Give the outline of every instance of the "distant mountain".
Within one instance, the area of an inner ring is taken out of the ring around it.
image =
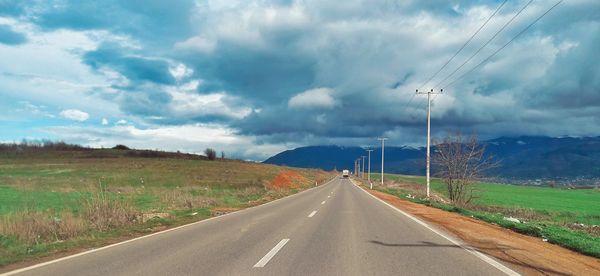
[[[487,146],[487,153],[492,155],[501,161],[502,166],[488,173],[491,175],[510,178],[528,179],[539,178],[572,178],[581,177],[596,178],[600,177],[600,137],[575,138],[571,137],[560,138],[529,136],[514,137],[512,138],[504,137],[481,142]],[[358,147],[326,146],[308,146],[285,151],[267,159],[265,163],[307,168],[320,168],[328,170],[337,169],[353,169],[353,162],[358,156],[366,155],[365,149]],[[423,175],[425,171],[425,148],[399,147],[390,146],[385,148],[385,172],[396,173]],[[375,148],[371,155],[371,172],[379,172],[381,167],[381,148]]]

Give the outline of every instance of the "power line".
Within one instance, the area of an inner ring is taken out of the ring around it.
[[[505,44],[489,56],[474,67],[457,78],[444,87],[444,89],[451,86],[451,85],[476,69],[480,66],[487,62],[494,56],[499,52],[506,47],[513,41],[526,31],[536,23],[540,20],[563,1],[564,0],[560,0],[542,14],[526,27]]]
[[[491,20],[506,3],[509,0],[504,0],[487,19],[471,36],[455,53],[442,67],[429,78],[427,80],[419,89],[421,89],[433,79],[462,51],[474,38]],[[411,113],[411,117],[415,116],[416,110],[421,109],[422,105],[428,101],[424,100],[418,104],[416,109]],[[410,99],[404,106],[403,109],[403,113],[414,98],[417,95],[413,93]],[[436,94],[433,99],[438,96]],[[480,48],[479,52],[482,49]]]
[[[545,16],[557,6],[565,0],[560,0],[552,6],[542,14],[539,16],[531,23],[517,34],[501,47],[494,52],[471,69],[460,76],[445,86],[442,90],[444,90],[449,87],[468,74],[472,72],[482,65],[487,62],[499,52],[505,48],[517,38],[524,33]],[[427,102],[426,100],[421,102],[417,108],[411,115],[411,116],[415,115],[416,110],[419,110],[423,104]],[[436,94],[430,101],[434,101],[438,95]]]
[[[464,62],[450,74],[441,81],[437,83],[434,87],[438,87],[452,76],[465,65],[482,50],[493,40],[509,25],[526,9],[533,1],[534,0],[530,0],[527,4],[520,9],[512,18],[508,21],[485,43],[472,55]]]
[[[476,32],[472,34],[470,38],[461,46],[459,50],[455,52],[453,56],[438,70],[429,78],[427,80],[419,89],[420,90],[421,89],[440,73],[452,60],[465,48],[473,39],[487,24],[497,13],[505,4],[508,0],[504,0],[496,9],[487,19],[477,30]],[[413,96],[415,95],[414,93]]]

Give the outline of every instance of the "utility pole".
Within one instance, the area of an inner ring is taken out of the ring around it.
[[[367,175],[368,181],[370,185],[370,189],[374,188],[372,186],[372,182],[370,180],[371,168],[370,170],[371,164],[370,158],[371,154],[371,152],[374,150],[369,149],[365,150],[368,152],[368,173]]]
[[[366,156],[361,156],[362,162],[362,172],[361,176],[363,180],[365,177],[365,160]]]
[[[382,145],[381,147],[382,153],[381,162],[382,160],[381,167],[381,185],[383,185],[384,181],[384,150],[385,140],[389,139],[387,138],[381,137],[377,138],[377,139],[381,141]]]
[[[431,99],[431,95],[434,94],[440,94],[444,91],[443,90],[442,88],[439,92],[434,92],[433,88],[429,91],[425,92],[419,92],[417,88],[416,93],[417,94],[427,94],[428,109],[427,110],[427,141],[426,146],[427,144],[426,155],[426,180],[427,186],[426,190],[427,198],[431,197],[430,196],[430,131]]]

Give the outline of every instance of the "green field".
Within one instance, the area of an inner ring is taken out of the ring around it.
[[[475,187],[475,196],[474,203],[480,205],[497,206],[509,208],[525,208],[534,210],[543,214],[551,214],[554,219],[561,220],[565,222],[569,222],[600,225],[600,191],[596,189],[584,189],[574,190],[558,188],[521,186],[492,183],[478,183]],[[426,181],[425,177],[419,176],[413,176],[386,174],[383,179],[396,180],[411,181],[425,186]],[[432,179],[431,184],[431,189],[443,195],[447,195],[447,190],[445,185],[438,179]],[[380,179],[380,175],[372,175],[372,179]]]
[[[581,189],[577,190],[560,188],[520,186],[494,183],[478,183],[474,185],[475,191],[475,198],[471,204],[464,206],[456,206],[417,198],[408,200],[429,205],[437,208],[459,213],[503,226],[525,234],[544,238],[553,243],[596,257],[600,257],[600,201],[600,189]],[[425,177],[417,176],[386,174],[383,179],[400,183],[407,183],[411,185],[399,185],[395,187],[386,187],[376,186],[375,189],[404,198],[409,194],[423,194],[425,189],[426,181]],[[443,196],[447,196],[446,186],[438,179],[431,179],[431,190]],[[509,216],[513,216],[526,223],[516,223],[503,219]],[[380,180],[380,176],[373,174],[374,185],[379,183],[375,180]]]
[[[108,240],[124,236],[137,235],[205,218],[209,216],[258,204],[284,196],[314,185],[315,181],[322,183],[334,175],[319,170],[299,169],[232,160],[219,160],[211,161],[187,155],[172,154],[165,157],[156,157],[144,152],[121,150],[62,150],[44,149],[35,149],[29,152],[0,152],[0,266],[32,257],[37,257],[75,247],[97,246]],[[160,213],[169,215],[165,218],[143,219]],[[98,217],[97,213],[104,214],[106,217]]]

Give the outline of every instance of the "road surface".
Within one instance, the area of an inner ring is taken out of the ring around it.
[[[468,251],[370,195],[347,179],[338,178],[322,186],[266,204],[157,234],[21,271],[16,275],[505,275],[512,272],[500,264]]]

